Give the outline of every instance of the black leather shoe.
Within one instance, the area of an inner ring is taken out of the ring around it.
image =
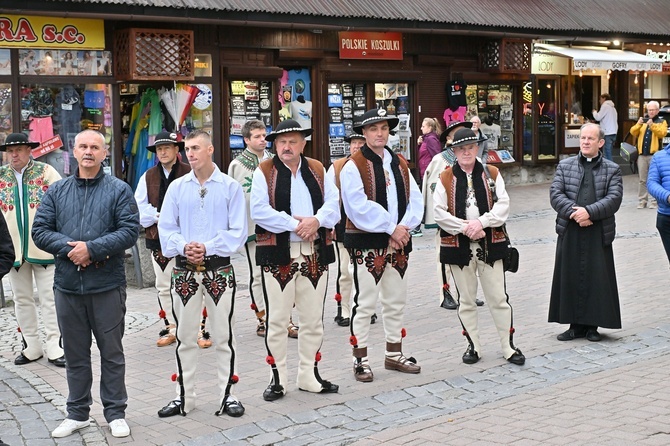
[[[594,342],[598,342],[601,340],[601,336],[597,330],[598,329],[588,329],[586,333],[586,339],[589,341]]]
[[[569,329],[564,332],[560,334],[557,336],[557,340],[562,341],[570,341],[579,338],[584,338],[586,334],[583,330]]]
[[[525,357],[520,350],[517,349],[517,350],[513,355],[508,358],[507,357],[507,361],[513,364],[518,365],[520,366],[525,364]]]
[[[453,298],[453,297],[449,291],[445,289],[443,289],[443,301],[440,307],[451,310],[457,309],[458,305]]]
[[[477,306],[480,307],[484,305],[484,301],[480,300],[481,299],[476,299],[476,301],[475,301]]]
[[[477,352],[470,348],[468,348],[462,357],[462,361],[467,364],[473,364],[477,363],[480,359],[480,358]]]
[[[33,360],[29,359],[22,354],[24,353],[21,353],[15,358],[14,363],[16,365],[23,365],[36,361],[42,357],[42,356]]]
[[[375,323],[378,318],[378,317],[375,312],[371,317],[371,324],[375,324]]]
[[[223,412],[232,417],[240,417],[245,413],[245,409],[241,402],[234,400],[228,399],[224,404]]]
[[[180,406],[180,399],[171,401],[165,406],[158,411],[158,416],[162,418],[167,417],[178,415],[181,413]]]
[[[339,389],[339,386],[335,384],[328,381],[323,381],[322,384],[322,389],[319,393],[338,393]]]
[[[284,390],[282,386],[275,386],[272,384],[270,384],[263,393],[263,399],[266,401],[275,401],[284,397]]]
[[[61,356],[61,357],[54,359],[48,359],[48,362],[58,367],[65,367],[66,365],[66,361],[64,356]]]
[[[339,386],[328,381],[324,381],[320,384],[322,384],[322,389],[317,393],[323,393],[321,394],[330,393],[338,393],[339,389]],[[298,389],[302,391],[307,391],[307,390],[300,388]]]
[[[350,324],[350,318],[340,318],[338,322],[337,320],[337,324],[341,327],[348,327]]]

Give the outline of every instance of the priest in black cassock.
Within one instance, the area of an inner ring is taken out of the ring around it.
[[[582,126],[580,133],[580,150],[579,155],[560,161],[550,191],[551,206],[557,211],[556,230],[558,237],[548,321],[571,325],[569,329],[556,337],[561,342],[585,337],[590,341],[600,341],[599,327],[615,329],[621,328],[621,317],[612,246],[615,235],[615,214],[621,205],[623,191],[621,170],[617,164],[604,158],[600,149],[604,144],[604,135],[599,125],[590,123]]]

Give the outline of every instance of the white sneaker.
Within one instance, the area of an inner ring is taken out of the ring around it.
[[[60,438],[68,436],[72,434],[76,431],[90,426],[90,420],[83,421],[79,421],[71,419],[66,418],[52,433],[52,437],[56,438]]]
[[[122,419],[117,419],[109,422],[109,426],[111,431],[112,436],[118,438],[122,437],[126,437],[130,435],[130,429],[125,420],[121,418]]]

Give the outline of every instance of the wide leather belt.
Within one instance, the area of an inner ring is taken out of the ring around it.
[[[212,271],[222,267],[230,265],[230,257],[223,257],[217,255],[205,256],[203,263],[198,264],[194,264],[188,261],[186,257],[182,256],[176,256],[176,267],[183,268],[195,272]]]

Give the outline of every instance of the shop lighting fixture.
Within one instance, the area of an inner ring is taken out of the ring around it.
[[[620,45],[621,42],[618,40],[613,40],[612,44],[616,46]]]
[[[646,71],[643,73],[644,78],[646,79],[648,75]]]
[[[636,85],[638,85],[638,75],[637,73],[635,74],[634,83]]]
[[[583,71],[581,70],[579,70],[579,76],[580,78],[583,77]]]
[[[596,72],[596,70],[594,69],[592,69],[592,74],[595,74]]]
[[[611,69],[608,69],[607,74],[607,79],[609,80],[611,76]]]

